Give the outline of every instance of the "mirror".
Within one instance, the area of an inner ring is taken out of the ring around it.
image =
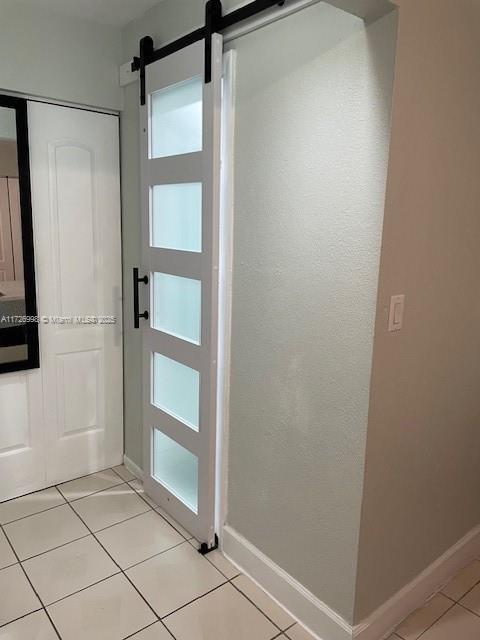
[[[27,103],[23,99],[0,95],[0,372],[8,372],[39,367],[38,331],[35,284],[30,177],[28,137]]]

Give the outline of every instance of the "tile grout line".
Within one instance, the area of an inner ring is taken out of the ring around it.
[[[37,611],[39,611],[43,609],[53,628],[59,639],[62,640],[60,634],[49,613],[44,605],[42,600],[37,592],[30,579],[13,545],[3,527],[0,524],[0,530],[2,530],[8,542],[11,547],[14,554],[23,573],[31,588],[38,600],[41,606]],[[29,613],[35,613],[33,611]],[[9,624],[14,621],[10,621]]]
[[[49,548],[39,553],[34,554],[33,556],[29,556],[20,560],[20,562],[27,562],[30,560],[37,558],[41,556],[89,537],[93,535],[89,528],[87,533],[79,537],[51,548]],[[100,533],[129,521],[147,514],[151,511],[157,514],[161,518],[163,517],[151,507],[151,509],[134,516],[129,517],[124,520],[118,522],[98,530],[94,533]],[[188,541],[184,539],[182,541],[168,548],[132,565],[125,569],[129,569],[160,554],[183,544]],[[17,563],[15,562],[10,565],[0,568],[0,571]],[[180,535],[179,532],[174,529],[174,531]],[[24,519],[32,516],[26,516]],[[78,515],[76,511],[74,510],[75,514]],[[58,505],[62,507],[66,505]],[[168,521],[163,520],[169,524]],[[43,514],[44,512],[38,512]],[[32,514],[33,516],[38,514]],[[48,510],[54,509],[52,508]]]
[[[292,628],[296,623],[296,622],[282,630],[264,611],[232,582],[241,575],[245,575],[241,571],[230,579],[208,558],[208,552],[204,557],[226,580],[225,582],[211,590],[192,600],[166,615],[161,620],[170,616],[196,601],[208,595],[219,588],[227,584],[231,584],[236,590],[239,593],[249,602],[265,617],[279,630],[280,636],[287,630]],[[185,540],[190,543],[195,537],[193,536]],[[139,492],[133,487],[131,488],[139,494]],[[165,518],[164,520],[173,527]],[[274,638],[280,637],[277,634]],[[195,548],[195,545],[190,545],[194,548]],[[138,496],[143,499],[141,495]],[[265,595],[269,598],[268,594]],[[145,502],[149,503],[145,499]],[[159,513],[158,515],[163,516]],[[153,507],[155,511],[157,510]],[[180,535],[182,535],[179,531]]]
[[[112,467],[108,467],[99,471],[95,471],[79,478],[75,478],[72,480],[68,480],[59,484],[53,484],[37,491],[32,491],[29,493],[25,493],[19,496],[0,502],[0,506],[28,496],[33,496],[43,491],[47,491],[50,489],[55,489],[63,501],[63,503],[54,505],[53,507],[48,507],[45,509],[40,509],[40,511],[36,511],[20,518],[16,518],[7,522],[0,523],[0,526],[4,526],[18,522],[39,514],[40,513],[44,513],[53,509],[58,509],[58,507],[62,507],[71,502],[76,502],[85,498],[92,496],[96,493],[100,493],[109,489],[113,489],[113,487],[117,487],[123,484],[127,484],[132,481],[124,480]],[[59,488],[61,486],[67,482],[75,482],[75,480],[81,480],[84,478],[88,478],[97,474],[98,473],[103,473],[106,471],[112,471],[120,480],[120,482],[114,484],[109,487],[105,487],[104,489],[99,489],[78,498],[73,498],[72,500],[68,500],[63,494]],[[129,488],[135,491],[133,487]]]
[[[46,549],[46,550],[29,557],[22,559],[21,562],[26,562],[30,560],[49,553],[55,550],[89,537],[93,535],[89,528],[87,533],[84,535],[64,543],[58,545],[52,548]],[[131,516],[123,520],[98,530],[94,533],[101,533],[118,525],[124,524],[124,523],[147,514],[151,511],[157,514],[161,518],[162,516],[152,508],[151,509],[141,513],[134,516]],[[128,569],[154,557],[171,549],[181,545],[188,541],[184,539],[182,542],[176,544],[169,548],[164,550],[128,567],[126,568]],[[0,571],[5,568],[13,565],[8,565],[8,566],[0,568]],[[76,511],[74,510],[75,514],[78,515]],[[180,536],[179,532],[174,529]],[[24,519],[31,516],[26,516]],[[168,521],[163,520],[169,524]],[[43,511],[38,513],[44,513]],[[38,514],[32,514],[33,516]],[[66,506],[64,505],[58,505],[61,506]]]
[[[460,601],[456,603],[456,604],[461,607],[465,610],[474,615],[477,617],[480,617],[480,614],[479,614],[474,611],[473,611],[464,605],[460,602]]]
[[[0,573],[5,569],[7,569],[19,563],[16,560],[10,564],[7,565],[0,568]]]
[[[184,540],[191,544],[192,547],[198,552],[198,548],[194,545],[190,543],[195,540],[194,536],[189,537],[191,538],[186,538],[181,532],[176,529],[174,525],[161,514],[158,510],[156,509],[161,508],[158,504],[156,507],[151,507],[156,513],[180,535],[184,538]],[[240,572],[234,576],[230,579],[229,579],[227,575],[220,570],[210,559],[208,556],[209,554],[208,553],[204,555],[204,557],[211,565],[225,577],[228,582],[238,577],[243,574]],[[133,487],[131,487],[137,494],[144,501],[151,506],[149,502],[143,498],[137,490]],[[184,543],[180,543],[177,547]]]
[[[77,499],[70,501],[66,501],[63,503],[28,515],[6,523],[0,524],[1,527],[6,527],[26,519],[35,517],[35,516],[63,507],[72,503],[78,502],[93,495],[108,491],[111,489],[128,483],[120,483],[119,485],[115,485],[111,487],[97,491]],[[133,516],[130,516],[124,520],[107,526],[100,529],[96,532],[104,531],[105,530],[134,518],[138,517],[150,511],[157,511],[147,503],[146,503],[149,509]],[[75,509],[74,508],[74,512],[78,515]],[[160,517],[163,516],[157,512]],[[135,494],[140,498],[142,497]],[[85,535],[80,537],[86,537]],[[69,544],[68,542],[63,544]],[[35,555],[41,555],[40,553]],[[63,545],[57,545],[60,546],[65,546]],[[72,540],[71,542],[76,541]]]
[[[283,631],[280,626],[276,623],[250,598],[238,587],[233,583],[234,577],[230,582],[235,589],[242,595],[261,613],[283,634]],[[269,598],[268,594],[264,594]],[[286,627],[289,628],[291,627]]]
[[[152,555],[145,559],[135,563],[123,569],[123,571],[127,571],[153,559],[168,552],[181,546],[185,544],[185,540],[169,548]]]
[[[226,578],[225,581],[215,587],[200,595],[196,597],[160,618],[162,621],[171,616],[177,613],[186,607],[218,590],[227,585],[229,582]]]
[[[148,629],[159,623],[163,625],[162,626],[173,639],[174,640],[176,640],[175,636],[174,636],[168,628],[163,624],[161,620],[158,620],[154,622],[145,627],[144,627],[138,631],[136,631],[132,634],[129,635],[122,639],[123,640],[129,640],[135,637],[135,635],[139,634]]]
[[[446,584],[438,591],[430,596],[423,604],[409,614],[397,627],[392,633],[401,640],[405,639],[399,634],[397,630],[409,616],[413,615],[434,598],[439,595],[447,599],[452,603],[447,610],[420,634],[417,639],[418,640],[438,622],[457,604],[467,611],[479,617],[479,614],[469,609],[464,605],[460,603],[466,596],[478,586],[480,585],[480,579],[474,585],[469,588],[466,592],[462,594],[458,600],[451,597],[444,593],[443,589],[447,587],[450,581]],[[472,565],[475,561],[480,562],[478,558],[472,561]],[[452,581],[458,574],[452,577]]]
[[[153,612],[157,619],[157,620],[146,627],[136,631],[126,638],[130,638],[160,621],[174,640],[176,638],[163,622],[163,619],[167,618],[213,592],[225,586],[229,583],[261,613],[279,630],[279,634],[275,635],[271,640],[275,640],[283,635],[288,630],[295,626],[296,622],[282,630],[274,621],[270,619],[262,609],[237,587],[231,582],[241,575],[241,573],[229,579],[223,574],[226,580],[216,587],[204,593],[170,612],[165,616],[161,617],[156,613],[146,600],[141,593],[124,572],[159,555],[161,555],[171,550],[188,542],[184,540],[180,543],[133,565],[125,570],[122,569],[110,555],[103,546],[96,538],[93,532],[81,539],[91,536],[96,540],[115,564],[119,570],[113,574],[101,579],[50,603],[44,604],[38,593],[34,589],[33,585],[31,585],[42,606],[40,609],[34,610],[38,611],[54,605],[70,597],[108,580],[114,576],[123,574],[132,585]],[[50,620],[51,619],[47,610],[46,612]],[[71,543],[67,543],[60,546],[65,546]],[[33,611],[23,616],[24,617],[35,611]],[[31,584],[30,580],[27,575],[28,582]],[[215,567],[215,569],[221,573],[220,570]],[[23,565],[21,560],[18,564]],[[23,572],[26,573],[24,569],[22,565]],[[6,624],[16,621],[13,620]]]
[[[225,580],[218,586],[184,604],[161,618],[156,612],[125,572],[139,565],[182,545],[186,542],[190,544],[194,537],[187,538],[186,536],[176,529],[174,525],[161,514],[156,508],[161,508],[158,504],[155,508],[142,496],[140,492],[128,483],[136,480],[141,482],[137,477],[129,481],[124,479],[112,468],[108,468],[120,478],[122,482],[111,486],[88,494],[70,501],[62,494],[57,485],[53,485],[64,500],[64,504],[58,505],[36,513],[41,513],[67,504],[87,529],[89,533],[82,537],[63,544],[31,557],[22,561],[18,557],[8,537],[7,539],[29,583],[55,629],[56,633],[60,637],[59,633],[50,617],[46,608],[27,575],[22,563],[33,558],[40,556],[77,541],[92,536],[119,570],[119,571],[53,602],[47,606],[51,606],[76,594],[120,574],[124,576],[155,616],[157,620],[146,627],[135,632],[127,637],[129,638],[160,621],[169,634],[174,638],[174,636],[163,621],[166,618],[226,585],[231,584],[233,588],[261,613],[274,626],[279,630],[279,634],[272,638],[277,638],[293,627],[296,622],[282,630],[264,611],[233,583],[233,580],[244,574],[240,572],[229,579],[206,555],[205,559],[214,567]],[[98,538],[96,534],[145,514],[152,510],[160,517],[184,539],[183,541],[135,564],[128,567],[124,570],[111,555]],[[130,489],[149,507],[149,510],[108,526],[95,532],[87,524],[74,508],[71,503],[122,485],[127,484]],[[13,521],[15,522],[38,514],[31,514]],[[102,471],[80,477],[83,478],[94,474]],[[194,544],[190,545],[195,548]]]
[[[118,569],[116,572],[89,584],[45,605],[46,606],[51,606],[83,591],[91,587],[106,581],[110,578],[125,572],[139,565],[182,545],[186,543],[183,541],[179,544],[164,550],[126,568],[127,569],[122,569],[118,563],[112,559],[110,555],[106,552],[109,558],[114,562]],[[55,550],[84,539],[90,537],[100,544],[104,551],[103,545],[101,545],[93,534],[91,533],[84,537],[54,548],[33,557],[36,558],[41,555],[45,555]],[[21,565],[31,559],[30,557],[29,559],[20,561]],[[18,563],[9,566],[14,566]]]
[[[133,487],[131,487],[133,491],[137,494],[138,497],[142,500],[161,517],[162,517],[165,522],[166,522],[180,534],[184,539],[188,542],[194,538],[194,536],[189,537],[191,538],[186,538],[186,536],[175,528],[175,526],[168,520],[158,511],[156,510],[162,508],[158,505],[155,506],[157,507],[152,507],[148,501]],[[178,522],[179,526],[182,526],[179,524]]]
[[[209,561],[211,565],[224,575],[227,580],[225,584],[229,583],[243,596],[260,612],[279,630],[281,634],[292,628],[297,622],[295,621],[282,630],[280,626],[276,623],[263,611],[259,605],[258,605],[240,589],[233,581],[239,577],[244,576],[249,580],[248,576],[240,571],[238,574],[229,578],[208,558],[208,553],[204,557]],[[291,617],[290,613],[280,605],[278,604],[272,599],[272,603],[273,602],[288,615]],[[271,599],[269,595],[265,592],[264,592],[267,598]],[[263,593],[263,591],[260,587],[256,587],[259,588]]]
[[[70,597],[108,580],[110,578],[123,573],[158,556],[162,555],[186,543],[185,540],[171,547],[149,557],[124,569],[121,568],[115,560],[106,552],[109,558],[116,564],[118,571],[85,586],[44,605],[45,607],[49,607]],[[86,538],[91,537],[97,541],[105,552],[102,544],[97,540],[93,533],[90,533],[82,538],[81,538],[54,548],[33,557],[36,558],[42,555],[45,555],[55,550],[74,543]],[[20,561],[8,567],[4,567],[5,569],[26,562],[33,558],[28,558],[28,559]],[[42,604],[43,604],[42,599],[38,596]],[[222,586],[228,582],[226,582],[219,586]]]
[[[182,533],[166,518],[157,510],[162,508],[161,506],[156,504],[152,499],[152,503],[157,506],[152,506],[148,500],[143,496],[142,496],[140,491],[131,486],[130,483],[134,481],[132,480],[126,482],[130,487],[138,496],[142,500],[161,517],[166,522],[180,534],[186,541],[190,542],[194,537],[187,532],[187,534],[191,536],[188,538]],[[141,483],[143,489],[143,482],[139,478],[135,477],[134,479]],[[180,523],[176,524],[181,527]],[[172,518],[175,522],[177,521]],[[183,527],[181,528],[186,531]],[[144,488],[143,491],[144,494]]]
[[[103,549],[112,560],[119,568],[121,572],[137,592],[146,603],[153,612],[154,614],[167,630],[174,639],[173,635],[163,622],[163,619],[175,613],[196,601],[221,587],[227,584],[232,582],[230,581],[242,574],[236,575],[231,580],[227,578],[213,563],[209,561],[210,564],[219,572],[221,576],[225,578],[225,582],[224,582],[213,589],[184,604],[182,606],[171,612],[162,618],[157,614],[145,598],[133,583],[125,572],[109,553],[103,545],[98,539],[95,534],[88,526],[83,520],[80,516],[78,516],[89,530]],[[165,518],[153,507],[143,497],[134,487],[129,487],[134,491],[138,497],[142,500],[155,512],[170,526],[180,535],[184,538],[184,541],[175,546],[151,557],[136,564],[131,566],[133,567],[129,567],[125,570],[128,570],[145,562],[152,558],[162,554],[185,543],[190,543],[193,537],[187,539],[183,534],[179,531]],[[72,507],[72,508],[76,514],[77,512]],[[262,611],[261,614],[265,615]],[[158,504],[157,507],[160,508]],[[120,522],[116,524],[121,524]],[[275,625],[277,628],[279,626]],[[267,615],[267,619],[269,619]],[[96,532],[99,533],[100,531]],[[138,514],[141,515],[143,514]],[[127,520],[123,521],[124,522]],[[153,625],[148,625],[151,626]]]
[[[63,506],[67,503],[61,494],[60,495],[64,501],[64,502],[51,507],[47,507],[46,509],[42,509],[38,511],[19,518],[15,519],[11,521],[1,523],[0,526],[4,527],[21,521],[33,516],[53,510]],[[3,504],[5,503],[0,503],[0,505]],[[56,488],[55,486],[51,488]],[[24,497],[26,496],[21,496]]]
[[[94,533],[83,519],[77,514],[76,514],[83,523],[91,533],[98,543],[116,566],[119,568],[120,572],[125,578],[151,611],[157,620],[161,622],[161,620],[153,608],[139,590],[133,583],[125,572],[118,564]],[[136,633],[141,631],[141,629],[134,632]],[[74,513],[77,512],[71,507]]]
[[[62,507],[72,502],[76,502],[83,499],[110,489],[116,487],[120,486],[123,484],[129,484],[125,482],[119,482],[119,483],[103,489],[89,493],[79,498],[75,498],[71,500],[66,499],[63,494],[59,491],[57,486],[48,487],[48,489],[55,488],[63,500],[63,503],[58,504],[53,506],[42,509],[21,517],[7,522],[3,522],[0,526],[5,526],[16,523],[28,518]],[[15,498],[0,504],[1,505],[17,499]],[[19,497],[26,497],[25,495]]]
[[[0,630],[3,629],[9,625],[19,621],[35,613],[43,612],[44,608],[45,607],[41,606],[40,607],[22,615],[7,622],[0,624]]]
[[[76,498],[72,498],[70,499],[64,496],[64,495],[56,484],[55,487],[59,492],[67,503],[77,502],[84,499],[88,498],[93,495],[118,487],[124,484],[128,485],[128,483],[120,479],[120,482],[114,484],[109,486],[102,489],[96,490]]]
[[[44,606],[43,602],[35,590],[34,591],[47,614],[50,620],[50,616],[46,610],[45,606],[51,606],[67,598],[83,591],[91,587],[101,583],[116,575],[123,574],[128,581],[150,608],[158,619],[158,620],[148,626],[151,626],[159,621],[162,622],[163,627],[165,627],[170,635],[174,638],[174,636],[162,621],[163,620],[153,609],[148,602],[124,572],[155,557],[182,545],[186,542],[189,543],[193,538],[186,539],[181,533],[176,530],[175,531],[185,539],[182,542],[152,556],[132,565],[124,570],[113,558],[94,534],[122,523],[145,514],[139,514],[137,515],[105,528],[96,532],[92,531],[88,526],[72,507],[72,509],[87,528],[90,533],[83,537],[64,544],[32,557],[37,557],[44,554],[72,543],[90,536],[91,535],[97,542],[114,563],[118,567],[119,571],[89,585],[57,600]],[[225,582],[224,582],[213,589],[182,605],[182,606],[167,614],[164,618],[166,618],[175,613],[188,606],[194,602],[206,596],[229,583],[235,588],[237,592],[244,597],[281,632],[275,636],[273,640],[279,637],[287,630],[296,624],[294,623],[284,630],[283,630],[253,601],[232,582],[241,575],[244,575],[241,572],[229,579],[227,576],[206,557],[205,557],[214,568],[225,578]],[[145,500],[143,501],[164,520],[170,527],[175,528]],[[26,573],[22,563],[32,558],[28,558],[23,561],[18,560],[24,572]],[[143,629],[134,632],[129,638],[143,630]],[[131,487],[135,492],[138,495],[138,492],[132,487]],[[70,502],[66,501],[66,503],[70,505]],[[103,490],[106,491],[111,487]],[[143,499],[141,495],[138,496],[142,499]],[[100,491],[93,493],[99,493]],[[194,545],[190,545],[194,548]],[[30,581],[27,575],[30,585]]]
[[[72,480],[50,485],[41,489],[23,494],[1,501],[0,500],[0,505],[7,504],[16,500],[41,493],[50,489],[56,489],[62,498],[67,501],[61,492],[58,487],[64,484],[85,478],[111,470],[114,474],[120,478],[122,482],[118,484],[131,482],[130,481],[124,480],[113,467],[107,467],[107,468],[81,476]],[[35,513],[39,513],[56,507],[48,507],[47,509]],[[0,526],[11,523],[8,523],[0,523]],[[30,516],[23,516],[21,519],[23,519]],[[63,505],[55,505],[59,507]],[[29,515],[36,515],[34,513]]]
[[[114,562],[118,569],[116,572],[72,592],[52,602],[45,605],[46,606],[51,606],[83,591],[91,587],[99,584],[114,576],[129,570],[139,565],[176,548],[184,544],[187,541],[183,541],[177,544],[132,565],[122,569],[118,563],[106,552],[109,558]],[[94,535],[95,534],[89,532],[86,536],[58,546],[48,550],[30,558],[20,561],[20,565],[32,559],[37,558],[41,556],[84,539],[91,537],[105,550],[103,546]],[[19,563],[15,563],[8,566],[14,566]],[[118,523],[121,524],[125,521]],[[4,567],[5,569],[10,567]]]
[[[2,524],[0,524],[0,531],[2,531],[14,555],[18,562],[9,566],[15,566],[18,564],[25,577],[37,599],[40,605],[40,608],[30,612],[13,620],[8,621],[5,625],[0,625],[0,628],[7,625],[12,623],[19,619],[26,617],[31,614],[43,610],[45,614],[50,622],[56,634],[60,640],[62,640],[60,634],[40,596],[36,590],[29,577],[15,549]],[[33,515],[37,515],[39,513],[43,513],[45,512],[66,504],[71,508],[73,512],[79,519],[90,533],[85,536],[76,540],[70,541],[70,543],[77,541],[81,539],[86,538],[90,535],[95,539],[105,552],[110,558],[113,563],[118,567],[119,573],[124,575],[127,580],[132,586],[152,612],[157,619],[158,620],[154,622],[161,621],[155,611],[151,608],[149,604],[143,596],[133,584],[125,573],[119,565],[115,561],[110,555],[97,538],[94,533],[77,513],[63,495],[58,489],[56,485],[52,485],[52,487],[47,488],[55,488],[64,501],[64,504],[56,505],[55,507],[51,507],[47,509],[16,520],[7,524],[11,524],[14,522],[25,519]],[[112,486],[119,486],[122,484],[126,484],[128,483],[121,478],[122,482],[117,485]],[[111,469],[116,475],[120,477],[118,473],[112,468]],[[172,633],[167,629],[167,632],[175,639]],[[138,495],[138,494],[133,488],[128,485],[134,492]],[[64,546],[69,543],[65,543],[65,545],[59,545],[59,547]],[[151,508],[151,506],[145,501],[147,505]],[[157,515],[161,517],[161,513]],[[166,624],[162,626],[166,628]],[[134,632],[136,633],[141,631],[141,630]],[[94,585],[89,585],[87,588]],[[98,494],[100,492],[93,492]],[[119,575],[117,573],[112,575]],[[49,550],[52,551],[56,548]],[[33,493],[39,493],[38,491]],[[92,496],[93,494],[87,494]],[[105,578],[103,581],[109,578]],[[95,475],[93,474],[87,474],[90,475]],[[81,476],[84,477],[89,477],[87,476]],[[32,495],[30,494],[24,494],[27,495]],[[15,500],[16,498],[11,499]],[[3,567],[6,569],[7,567]]]
[[[48,486],[41,489],[23,494],[10,498],[0,501],[0,505],[7,504],[16,500],[18,500],[22,498],[26,498],[28,496],[33,496],[53,488],[57,489],[55,484],[52,485]]]
[[[49,607],[57,604],[70,597],[78,594],[90,588],[98,585],[106,581],[115,576],[120,575],[121,571],[119,570],[107,576],[90,584],[75,591],[69,594],[51,602],[50,602],[44,606]]]
[[[96,533],[98,533],[106,531],[116,526],[145,515],[151,511],[155,511],[151,507],[150,510],[147,510],[138,514],[129,517],[124,520],[115,523],[102,528],[97,530]]]
[[[35,559],[43,555],[45,555],[51,552],[79,541],[89,537],[92,534],[88,533],[87,534],[64,543],[60,544],[55,547],[47,549],[43,551],[32,556],[31,556],[18,560],[22,563]]]
[[[451,602],[451,604],[444,613],[435,620],[418,636],[417,640],[421,640],[422,637],[448,613],[457,605],[479,617],[480,616],[463,605],[462,605],[460,601],[462,599],[476,587],[480,582],[480,580],[466,592],[461,596],[460,600],[456,600],[448,596],[441,591],[434,595],[442,595]],[[401,639],[399,640],[404,640],[395,628],[394,633]],[[422,607],[418,607],[411,615],[417,612]]]
[[[163,518],[164,521],[177,531],[185,540],[186,541],[190,543],[192,547],[196,549],[197,552],[198,550],[195,545],[191,544],[191,540],[196,540],[193,535],[189,538],[186,538],[181,532],[176,529],[174,525],[165,518],[162,514],[157,511],[158,508],[162,508],[158,505],[155,507],[151,507],[159,516]],[[228,583],[235,579],[241,575],[243,575],[241,571],[237,574],[231,578],[227,578],[229,577],[224,573],[213,563],[208,556],[209,555],[208,553],[204,555],[204,558],[218,571],[224,576]],[[139,491],[138,491],[133,487],[131,487],[137,494],[140,498],[146,502],[149,506],[151,506],[149,502],[143,498]],[[136,479],[140,482],[141,482],[138,478]],[[242,593],[244,592],[240,592],[244,595],[246,595]],[[279,627],[276,624],[277,628]],[[179,546],[181,545],[176,545]]]
[[[438,618],[431,624],[418,636],[417,640],[420,640],[427,632],[444,617],[452,608],[456,606],[457,602],[453,601],[449,598],[450,599],[452,603],[450,607]],[[395,631],[396,635],[403,640],[399,634]]]
[[[225,586],[229,584],[242,596],[251,604],[265,617],[274,625],[280,634],[296,625],[296,622],[290,625],[283,630],[272,620],[268,616],[260,607],[243,593],[232,581],[239,577],[239,575],[245,575],[241,573],[229,579],[223,574],[221,575],[226,579],[223,583],[200,595],[167,614],[159,619],[163,620],[177,613],[184,608],[205,597]],[[220,574],[221,572],[215,567]],[[278,637],[277,634],[274,638]]]
[[[448,598],[451,600],[457,603],[458,604],[460,604],[461,600],[462,600],[469,594],[477,587],[480,585],[480,580],[479,580],[461,596],[458,600],[454,600],[453,598]],[[446,596],[444,597],[448,597],[450,596]],[[446,594],[441,594],[444,595]]]
[[[458,602],[457,601],[450,597],[445,595],[443,592],[439,591],[432,597],[429,599],[432,599],[438,595],[442,595],[445,598],[449,600],[454,603]]]
[[[144,515],[150,511],[155,511],[151,508],[147,510],[133,516],[130,516],[120,521],[107,526],[97,530],[94,532],[92,529],[92,533],[99,533],[107,530],[114,527],[115,526],[129,521],[142,515]],[[72,509],[73,509],[75,514],[79,516],[81,519],[81,517],[72,505]],[[90,527],[88,530],[91,531]]]
[[[125,571],[130,569],[170,550],[189,542],[189,539],[187,539],[178,531],[159,513],[145,500],[142,497],[134,488],[129,486],[127,481],[123,481],[117,485],[113,485],[104,489],[87,494],[81,498],[70,501],[66,500],[64,496],[59,492],[62,498],[65,500],[63,504],[57,505],[41,511],[18,519],[11,522],[16,522],[53,509],[66,505],[70,506],[74,513],[84,525],[89,533],[83,536],[57,546],[30,557],[20,560],[9,538],[7,536],[5,531],[4,534],[18,562],[8,566],[13,566],[19,564],[40,603],[41,607],[35,611],[39,611],[44,609],[49,619],[51,619],[45,607],[55,604],[102,582],[103,582],[116,575],[123,574],[127,580],[138,593],[155,615],[157,619],[153,624],[162,620],[159,617],[141,593],[125,573]],[[118,569],[118,572],[110,575],[85,587],[60,598],[49,604],[45,605],[31,582],[22,563],[45,554],[73,543],[91,536],[96,541]],[[95,534],[106,530],[113,527],[150,512],[150,511],[154,512],[179,535],[183,538],[181,542],[137,563],[128,567],[124,570],[114,559],[99,540]],[[90,528],[79,514],[75,510],[71,503],[101,492],[106,491],[122,484],[127,484],[132,491],[150,508],[146,511],[121,521],[108,526],[95,532]],[[34,612],[34,610],[24,616],[29,615]],[[16,619],[8,622],[7,625],[16,620]],[[167,628],[168,633],[173,636]],[[9,567],[4,567],[1,569],[5,569]],[[113,471],[116,473],[114,469],[110,469]],[[135,632],[137,633],[143,629]],[[3,528],[1,524],[0,528]]]

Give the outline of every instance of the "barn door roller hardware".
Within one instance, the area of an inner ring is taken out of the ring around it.
[[[156,50],[154,48],[153,40],[150,36],[146,36],[140,40],[139,56],[134,57],[132,64],[132,71],[140,71],[140,101],[143,106],[146,100],[145,79],[145,68],[150,64],[166,57],[201,40],[205,40],[205,83],[209,83],[211,79],[211,52],[212,34],[221,33],[225,30],[264,11],[277,5],[281,7],[285,4],[285,0],[255,0],[223,16],[221,0],[207,0],[205,7],[205,26],[195,30]]]

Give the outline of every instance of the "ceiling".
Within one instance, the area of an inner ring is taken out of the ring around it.
[[[139,17],[146,11],[152,7],[160,3],[161,0],[19,0],[22,5],[47,11],[53,11],[74,18],[79,18],[117,27],[123,27],[135,18]]]

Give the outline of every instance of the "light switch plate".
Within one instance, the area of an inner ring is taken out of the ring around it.
[[[392,296],[390,302],[389,322],[388,331],[392,332],[401,330],[403,326],[403,322],[405,301],[405,294]]]

